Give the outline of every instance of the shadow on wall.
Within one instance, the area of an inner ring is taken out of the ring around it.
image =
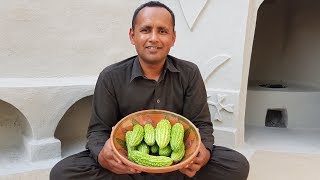
[[[24,139],[27,139],[31,137],[32,133],[29,123],[25,116],[16,108],[12,105],[4,101],[0,100],[0,157],[0,162],[5,159],[11,162],[14,162],[22,160],[26,158],[26,149],[24,145]]]
[[[55,132],[54,136],[61,141],[61,154],[62,158],[81,151],[85,149],[86,139],[86,135],[89,122],[91,114],[91,108],[93,96],[89,96],[83,98],[78,101],[68,109],[60,121]]]

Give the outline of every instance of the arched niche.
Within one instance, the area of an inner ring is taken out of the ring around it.
[[[32,135],[32,131],[28,121],[24,115],[15,107],[13,105],[2,100],[0,100],[0,155],[0,159],[3,165],[8,164],[24,161],[28,160],[27,151],[25,144],[25,140],[30,139]]]
[[[320,126],[320,122],[318,119],[320,115],[318,108],[320,104],[320,72],[317,67],[320,67],[320,23],[318,20],[320,17],[320,2],[311,0],[265,0],[258,9],[251,55],[248,82],[245,116],[245,139],[248,144],[252,144],[266,148],[276,148],[280,150],[288,150],[294,149],[298,151],[311,152],[315,149],[320,148],[317,142]]]
[[[91,110],[92,100],[93,96],[88,96],[79,100],[69,108],[61,119],[56,129],[54,136],[61,141],[61,156],[64,157],[81,151],[85,149],[86,139],[86,135],[89,122],[91,114]]]

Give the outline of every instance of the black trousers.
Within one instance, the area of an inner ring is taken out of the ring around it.
[[[130,179],[139,180],[161,180],[181,180],[185,179],[218,180],[246,180],[248,175],[249,169],[249,164],[246,158],[241,154],[231,149],[224,147],[218,146],[214,146],[211,158],[207,164],[199,170],[193,178],[189,178],[183,174],[178,171],[168,173],[160,174],[152,174],[143,172],[139,174],[129,174],[121,175],[115,174],[103,168],[91,157],[89,151],[84,151],[66,158],[57,163],[52,169],[50,173],[50,180],[94,180],[98,179],[115,180],[132,180]]]

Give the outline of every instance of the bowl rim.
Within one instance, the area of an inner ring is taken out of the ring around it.
[[[133,168],[144,172],[153,173],[162,173],[171,172],[182,168],[188,165],[193,158],[198,154],[200,148],[201,142],[201,137],[198,129],[190,120],[183,116],[173,112],[165,110],[155,109],[147,109],[149,110],[145,110],[137,111],[128,115],[124,117],[119,121],[117,123],[112,129],[111,135],[110,137],[112,149],[113,151],[120,160],[125,164]],[[194,128],[199,140],[195,150],[189,157],[190,161],[183,161],[173,165],[165,167],[152,167],[140,165],[129,160],[121,155],[116,149],[113,141],[114,133],[114,127],[115,127],[122,123],[127,117],[143,113],[147,113],[150,112],[161,112],[175,115],[187,121]]]

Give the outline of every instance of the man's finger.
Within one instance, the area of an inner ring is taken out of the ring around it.
[[[197,172],[199,169],[200,171],[201,166],[198,164],[191,164],[187,167],[189,168],[186,168],[186,169]]]
[[[195,172],[194,172],[188,168],[183,168],[185,169],[180,169],[180,172],[188,176],[189,177],[193,177],[195,174]]]
[[[119,159],[115,153],[112,154],[114,160],[119,164],[123,164],[121,160]]]
[[[117,163],[115,160],[113,160],[109,162],[113,164],[111,164],[111,169],[114,173],[121,174],[130,174],[135,173],[135,170],[126,166],[127,165]]]
[[[203,159],[203,157],[202,159],[199,153],[198,156],[193,159],[193,163],[192,164],[193,164],[196,163],[194,164],[198,164],[202,163]]]
[[[115,160],[113,161],[117,164],[113,164],[113,167],[117,169],[121,169],[121,172],[124,174],[130,174],[139,173],[141,172],[121,162],[119,163]]]

